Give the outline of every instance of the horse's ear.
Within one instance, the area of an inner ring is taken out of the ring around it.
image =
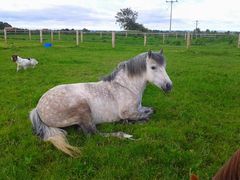
[[[161,56],[163,53],[163,49],[161,47],[160,52]]]
[[[152,51],[150,49],[148,52],[148,58],[151,58],[152,54]]]

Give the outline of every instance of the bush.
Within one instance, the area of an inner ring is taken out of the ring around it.
[[[165,39],[165,44],[174,45],[180,46],[181,45],[181,41],[179,40],[172,40],[172,41],[167,39],[166,41]]]
[[[230,45],[234,43],[234,38],[232,37],[231,36],[228,40],[228,44],[230,44]]]
[[[198,38],[198,39],[193,40],[192,43],[194,45],[206,45],[206,41],[203,39]]]
[[[181,41],[180,40],[176,40],[170,43],[173,45],[181,46],[179,45],[181,45]]]

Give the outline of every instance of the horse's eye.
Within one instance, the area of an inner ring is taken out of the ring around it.
[[[152,66],[151,69],[154,70],[157,68],[154,66]]]

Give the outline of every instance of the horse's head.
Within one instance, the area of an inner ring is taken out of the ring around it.
[[[12,56],[11,58],[13,62],[16,62],[18,57],[17,55],[12,55]]]
[[[158,87],[162,89],[166,92],[169,92],[172,88],[172,82],[169,77],[166,71],[166,63],[163,56],[163,50],[161,49],[159,53],[154,53],[156,52],[149,51],[146,60],[146,77],[148,81],[154,84]]]

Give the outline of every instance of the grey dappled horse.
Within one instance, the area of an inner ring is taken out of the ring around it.
[[[68,144],[66,137],[66,131],[61,128],[73,125],[77,125],[82,129],[84,133],[97,133],[96,124],[110,122],[114,122],[126,119],[136,121],[148,119],[153,112],[152,108],[141,106],[142,96],[147,83],[147,82],[151,82],[166,92],[171,90],[172,86],[172,82],[166,72],[166,63],[163,56],[163,52],[161,49],[159,53],[150,51],[149,52],[140,54],[133,58],[120,63],[116,69],[109,75],[105,77],[99,82],[87,83],[66,84],[57,86],[46,92],[40,99],[35,109],[31,110],[30,117],[34,129],[37,135],[45,141],[49,141],[60,150],[72,156],[78,155],[79,149]],[[111,133],[99,133],[106,136]],[[113,136],[117,135],[112,133]]]

